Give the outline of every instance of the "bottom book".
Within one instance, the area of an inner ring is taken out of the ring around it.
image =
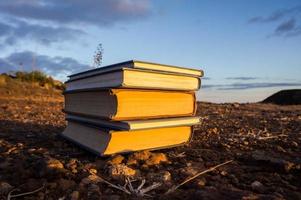
[[[158,128],[141,130],[127,131],[119,131],[102,129],[98,127],[94,126],[90,126],[85,124],[68,121],[68,125],[64,131],[61,135],[65,138],[98,155],[108,155],[118,153],[129,152],[141,150],[166,148],[175,146],[183,144],[190,141],[193,132],[191,126],[182,126],[174,127]]]

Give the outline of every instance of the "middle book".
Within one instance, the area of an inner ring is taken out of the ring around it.
[[[177,91],[155,90],[120,89],[94,89],[96,90],[74,91],[69,91],[65,92],[65,111],[66,113],[98,118],[113,120],[125,120],[148,119],[187,116],[193,116],[196,111],[195,93],[193,91],[189,92]]]

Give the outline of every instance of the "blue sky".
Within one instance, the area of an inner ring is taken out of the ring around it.
[[[85,1],[35,0],[2,0],[0,4],[0,72],[11,71],[21,69],[29,70],[33,68],[42,70],[61,80],[66,80],[66,75],[91,68],[93,55],[98,43],[102,43],[104,50],[103,65],[134,59],[198,68],[205,70],[206,77],[203,81],[203,87],[198,94],[198,100],[218,102],[252,102],[261,100],[279,89],[301,88],[301,2],[297,0],[284,1],[280,0],[254,0],[250,1],[240,0],[210,0],[206,1],[198,0],[168,0],[164,1],[154,0],[89,0]]]

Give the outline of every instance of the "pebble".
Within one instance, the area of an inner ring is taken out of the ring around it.
[[[89,176],[82,179],[80,185],[86,185],[91,183],[96,184],[102,182],[102,178],[94,174],[93,174],[89,175]]]
[[[90,170],[89,168],[89,173],[92,174],[97,174],[97,170],[93,168],[91,168]]]
[[[168,161],[167,156],[165,154],[161,153],[154,153],[156,154],[152,154],[150,158],[146,160],[145,164],[149,166],[158,165],[162,163],[167,163]]]
[[[114,157],[109,161],[108,160],[108,164],[114,165],[121,164],[123,162],[124,158],[123,156],[119,155],[118,155]]]
[[[148,173],[147,178],[147,179],[152,181],[155,182],[170,182],[171,180],[171,173],[168,171],[161,171],[163,172],[153,173]]]
[[[0,194],[6,194],[13,188],[9,183],[5,182],[0,182]]]
[[[206,180],[207,179],[203,178],[201,179],[197,182],[198,187],[199,186],[200,187],[204,187],[206,184]]]
[[[79,191],[73,191],[70,196],[70,199],[73,200],[78,200],[80,195]]]
[[[262,183],[258,181],[254,181],[251,185],[252,189],[257,192],[263,192],[264,188],[263,184]]]
[[[286,161],[285,163],[284,161],[284,166],[283,166],[285,171],[288,172],[295,167],[295,164],[291,162]]]
[[[130,156],[130,160],[132,157],[132,159],[144,161],[148,159],[152,154],[150,151],[144,150],[146,151],[142,151],[136,152]]]
[[[48,160],[47,163],[47,168],[52,169],[64,169],[64,166],[59,160],[52,158]]]
[[[225,171],[221,171],[221,175],[224,176],[226,176],[228,173]]]
[[[135,170],[129,167],[124,164],[117,164],[119,165],[114,165],[110,166],[109,171],[109,175],[113,177],[115,179],[119,179],[126,176],[127,177],[132,177],[137,175],[138,174],[138,170]]]

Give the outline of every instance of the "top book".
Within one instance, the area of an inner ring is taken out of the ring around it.
[[[125,68],[140,69],[161,72],[165,72],[175,74],[180,74],[188,76],[201,77],[204,75],[203,71],[201,70],[175,66],[148,62],[134,60],[124,62],[115,64],[94,69],[74,74],[70,75],[68,81],[71,81],[101,74],[106,73],[113,71],[119,70]]]

